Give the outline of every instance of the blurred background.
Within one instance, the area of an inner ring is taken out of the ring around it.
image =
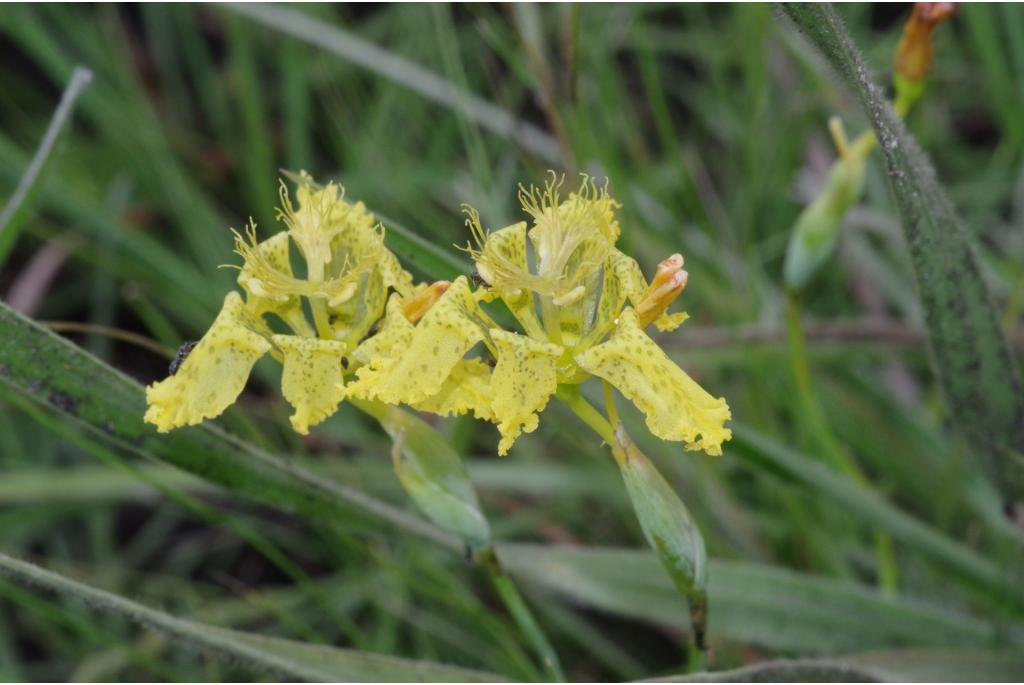
[[[835,155],[825,123],[839,113],[852,136],[868,126],[857,104],[802,37],[764,5],[430,5],[213,6],[6,6],[0,13],[0,197],[9,197],[31,159],[76,64],[93,70],[28,220],[0,268],[0,297],[144,384],[163,378],[174,349],[206,331],[235,277],[230,229],[255,219],[263,236],[280,228],[273,217],[282,168],[338,181],[385,221],[388,243],[420,279],[468,274],[461,203],[479,207],[486,227],[520,221],[515,184],[541,182],[547,169],[606,177],[622,206],[623,246],[650,275],[658,261],[679,250],[691,277],[681,302],[692,318],[663,344],[710,393],[728,398],[736,422],[814,462],[817,440],[803,418],[787,354],[782,264],[792,222],[821,187]],[[240,499],[176,470],[98,446],[52,415],[0,400],[0,546],[74,577],[197,620],[288,638],[459,664],[523,680],[543,677],[518,631],[480,572],[447,552],[383,524],[324,526]],[[714,668],[736,667],[773,656],[823,655],[906,647],[1020,645],[1013,611],[956,579],[913,545],[894,544],[896,577],[881,581],[873,526],[815,485],[782,472],[748,443],[713,459],[648,437],[630,408],[637,438],[693,512],[713,558],[710,642]],[[964,453],[944,428],[948,421],[925,351],[920,308],[903,237],[879,157],[871,158],[864,200],[846,218],[838,251],[807,292],[804,315],[813,384],[829,427],[878,495],[928,526],[988,555],[1020,555],[985,509],[984,486],[967,477]],[[524,592],[573,680],[630,679],[686,669],[686,610],[652,561],[610,549],[645,547],[613,460],[576,418],[553,403],[535,431],[499,460],[494,428],[468,419],[435,422],[464,455],[499,540],[602,549],[591,557],[520,556]],[[907,120],[969,227],[1000,313],[1019,350],[1024,285],[1024,8],[970,4],[937,30],[931,87]],[[37,594],[0,579],[0,678],[38,680],[227,680],[271,677],[92,611],[81,602]],[[290,430],[273,363],[266,360],[239,403],[218,421],[234,434],[403,508],[411,508],[390,468],[389,441],[377,425],[347,405],[304,440]],[[881,83],[889,83],[893,54],[910,6],[855,4],[840,9]]]

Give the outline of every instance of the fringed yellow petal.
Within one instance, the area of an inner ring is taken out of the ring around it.
[[[353,351],[352,356],[355,361],[362,365],[368,365],[375,360],[392,359],[408,348],[412,337],[414,327],[404,315],[401,295],[393,294],[389,299],[384,318],[377,333],[367,338]]]
[[[533,187],[527,189],[520,185],[519,198],[524,210],[534,218],[534,227],[528,232],[536,253],[538,274],[547,280],[553,289],[547,294],[564,295],[588,279],[604,262],[622,231],[614,217],[614,210],[620,206],[607,192],[607,186],[600,188],[584,174],[580,189],[562,202],[560,197],[562,181],[552,173],[543,190]]]
[[[465,277],[460,277],[427,313],[415,328],[406,349],[396,358],[388,360],[371,360],[369,364],[358,371],[358,379],[349,386],[349,392],[358,397],[377,400],[391,404],[417,404],[438,393],[456,365],[476,343],[482,339],[488,319],[479,308]]]
[[[334,413],[344,396],[342,359],[347,347],[341,342],[285,335],[273,335],[272,340],[283,356],[282,393],[295,410],[290,420],[295,431],[301,434],[308,434],[309,426],[316,425]]]
[[[614,385],[645,414],[647,426],[654,435],[667,440],[684,441],[688,449],[704,451],[712,455],[721,455],[721,444],[731,438],[731,431],[723,426],[732,416],[725,400],[711,396],[674,363],[640,327],[637,316],[632,309],[626,309],[620,317],[618,328],[608,340],[576,356],[577,365]]]
[[[504,456],[521,433],[534,431],[539,423],[537,413],[543,410],[557,386],[557,360],[563,350],[560,346],[535,340],[529,337],[497,329],[491,329],[490,336],[497,350],[497,362],[490,384],[491,405],[501,438],[498,450],[500,455]]]
[[[226,297],[221,311],[208,331],[181,365],[176,374],[148,387],[146,392],[148,407],[144,421],[154,424],[161,433],[176,427],[198,424],[205,419],[216,417],[236,399],[243,389],[253,365],[272,347],[265,336],[258,332],[264,330],[263,323],[247,311],[240,295],[232,291]]]
[[[289,235],[285,232],[279,233],[262,242],[256,243],[254,227],[250,224],[247,231],[252,239],[246,246],[247,250],[242,256],[246,258],[237,280],[252,301],[249,307],[258,312],[272,310],[281,303],[291,299],[289,295],[275,292],[271,284],[265,283],[265,271],[286,275],[289,279],[293,277],[289,256]],[[241,235],[236,233],[236,237],[244,242]]]
[[[236,282],[246,291],[246,308],[257,315],[271,313],[279,317],[298,335],[312,336],[313,332],[303,312],[299,296],[281,287],[281,283],[294,281],[289,254],[289,234],[285,232],[278,233],[259,243],[255,243],[255,234],[250,225],[250,243],[245,244],[240,235],[235,236],[245,245],[237,250],[246,259]]]
[[[472,411],[476,418],[484,420],[493,420],[493,413],[491,409],[491,368],[479,359],[463,359],[456,364],[438,392],[425,400],[412,405],[415,409],[444,416],[459,415]]]
[[[538,287],[535,276],[530,274],[527,253],[527,224],[522,222],[488,233],[480,225],[479,216],[474,209],[467,208],[468,217],[467,224],[471,229],[480,249],[469,249],[479,275],[489,292],[501,296],[506,305],[528,333],[540,337],[543,331],[535,310],[532,289]]]
[[[527,242],[527,226],[524,221],[517,224],[489,233],[483,254],[499,257],[507,264],[512,264],[522,273],[528,273]],[[537,316],[533,294],[525,282],[520,288],[504,288],[500,293],[505,304],[520,323],[528,335],[542,337],[543,329]],[[480,263],[480,275],[485,280],[489,279],[485,265]]]
[[[345,229],[345,220],[352,206],[343,200],[344,191],[331,182],[321,187],[315,185],[311,177],[304,173],[296,190],[297,207],[292,203],[285,185],[281,183],[279,193],[281,204],[277,214],[287,225],[289,234],[296,243],[309,268],[309,280],[319,281],[324,279],[326,266],[332,261],[331,244],[335,237]]]

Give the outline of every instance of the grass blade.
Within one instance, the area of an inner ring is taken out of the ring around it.
[[[868,486],[856,483],[818,461],[802,455],[769,437],[747,426],[733,424],[733,451],[746,459],[804,485],[811,491],[846,509],[864,522],[890,534],[893,538],[923,553],[980,589],[1019,607],[1024,607],[1024,594],[1015,582],[1010,569],[1003,569],[964,545],[900,510]]]
[[[1018,517],[1024,521],[1024,398],[1019,373],[1000,326],[967,229],[937,178],[933,165],[886,101],[882,90],[873,80],[861,54],[835,10],[828,4],[785,4],[784,11],[815,44],[858,97],[873,126],[886,162],[888,179],[900,213],[923,308],[933,360],[949,406],[950,420],[967,441],[972,456],[1001,490],[1005,502],[1018,504]]]
[[[451,666],[299,642],[228,629],[182,619],[106,591],[87,585],[0,552],[0,572],[23,584],[42,590],[80,599],[98,610],[124,617],[189,644],[208,649],[238,660],[256,671],[272,671],[297,680],[335,682],[340,681],[447,682],[475,682],[501,680],[496,675]]]
[[[753,563],[712,560],[709,565],[709,634],[712,639],[727,639],[773,649],[812,654],[829,654],[897,646],[948,646],[987,648],[1006,638],[1013,644],[1024,644],[1024,633],[1020,626],[1003,627],[922,602],[885,594],[858,584]],[[687,624],[687,606],[653,555],[639,550],[508,544],[497,547],[506,568],[532,584],[582,605],[633,618],[639,618],[678,628]]]
[[[84,67],[76,67],[40,144],[29,166],[23,175],[14,192],[0,213],[0,266],[4,263],[7,256],[14,244],[20,228],[32,206],[32,200],[38,192],[52,157],[53,150],[61,134],[69,124],[75,103],[82,91],[92,81],[92,72]]]
[[[772,660],[737,669],[666,678],[661,682],[970,682],[974,681],[995,682],[1014,682],[1020,679],[1024,670],[1024,659],[984,652],[932,650],[894,650],[882,652],[845,656],[829,659],[810,659]]]
[[[328,25],[295,10],[269,5],[230,4],[224,7],[269,27],[322,49],[379,75],[445,107],[457,110],[481,127],[501,137],[510,138],[530,152],[548,162],[558,162],[558,144],[548,134],[535,126],[518,120],[506,111],[486,100],[463,90],[434,72],[404,59],[395,54],[338,27]]]
[[[433,542],[461,551],[461,542],[411,514],[268,454],[208,424],[161,435],[141,421],[145,404],[142,387],[66,340],[41,327],[0,303],[0,391],[46,406],[125,451],[169,463],[248,498],[319,520],[350,526],[354,514],[371,517]],[[885,598],[859,586],[787,572],[712,562],[711,632],[780,648],[832,652],[895,644],[956,644],[985,646],[992,637],[994,629],[966,616],[953,615],[895,598]],[[572,599],[646,619],[676,624],[685,622],[685,606],[654,557],[648,553],[610,550],[568,551],[560,548],[501,545],[497,551],[510,572],[543,586],[563,591]],[[843,489],[827,479],[841,476],[819,473],[804,459],[759,445],[776,463],[774,468],[811,474],[808,482],[817,483],[828,495]],[[955,555],[967,555],[962,564],[985,577],[997,575],[988,563],[950,541]],[[881,517],[893,516],[891,504],[868,497],[854,500],[847,506],[882,509]],[[737,442],[752,439],[743,431],[736,431]],[[839,602],[840,610],[829,611],[827,601]],[[766,583],[761,585],[744,575],[752,573]]]

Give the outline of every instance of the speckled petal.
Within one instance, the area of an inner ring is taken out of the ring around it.
[[[477,419],[493,420],[493,413],[491,409],[491,368],[479,359],[463,359],[456,364],[438,392],[425,400],[413,405],[415,409],[444,416],[464,414],[471,411]]]
[[[274,288],[264,283],[258,278],[252,265],[247,262],[240,271],[237,281],[246,292],[246,306],[248,310],[258,315],[269,313],[276,315],[288,324],[297,335],[312,335],[312,329],[302,312],[301,298],[293,294],[279,294],[273,292]],[[289,234],[281,231],[256,245],[255,250],[266,260],[266,264],[290,279],[293,275],[289,254]]]
[[[491,328],[490,335],[497,350],[497,363],[491,378],[490,394],[492,398],[491,404],[501,437],[498,450],[500,455],[505,455],[521,432],[532,432],[538,425],[537,413],[543,410],[557,386],[557,360],[563,350],[560,346],[545,342],[540,342],[526,336]]]
[[[414,326],[404,315],[402,305],[402,297],[394,293],[388,300],[385,316],[379,326],[378,332],[364,340],[352,353],[352,357],[358,364],[368,365],[375,360],[391,359],[398,356],[402,351],[408,348],[414,331]]]
[[[634,305],[638,304],[647,286],[647,282],[639,265],[636,260],[616,249],[609,256],[607,264],[612,276],[616,281],[620,296]]]
[[[576,356],[577,365],[614,385],[645,414],[647,426],[654,435],[666,440],[683,441],[688,449],[703,450],[712,455],[721,455],[721,444],[731,438],[731,431],[723,426],[731,416],[726,400],[712,397],[674,363],[640,327],[636,314],[632,309],[626,309],[619,318],[619,326],[609,340]]]
[[[393,288],[404,295],[410,294],[414,289],[412,276],[402,268],[396,256],[384,246],[384,230],[375,217],[365,206],[363,202],[359,201],[351,205],[346,205],[344,215],[337,218],[344,222],[344,229],[334,236],[331,243],[332,256],[331,263],[331,271],[336,276],[344,270],[363,263],[368,259],[372,260],[371,266],[382,276],[384,288]]]
[[[220,313],[208,331],[181,365],[176,374],[149,386],[146,392],[148,407],[144,420],[157,426],[158,431],[166,432],[175,427],[198,424],[205,419],[216,417],[234,402],[243,389],[253,365],[272,347],[262,331],[266,328],[257,317],[248,311],[239,294],[233,291],[227,295]]]
[[[496,257],[514,266],[515,269],[524,273],[528,272],[527,243],[527,223],[521,222],[516,224],[488,233],[484,251],[484,255]],[[542,337],[543,331],[535,309],[533,294],[528,288],[521,288],[514,291],[502,291],[500,295],[507,306],[529,335]],[[486,278],[485,270],[482,265],[481,274]]]
[[[391,359],[375,359],[358,371],[358,379],[349,386],[349,392],[356,397],[378,400],[390,404],[417,404],[438,393],[456,365],[483,336],[488,319],[479,308],[465,277],[459,277],[416,326],[406,348],[399,357]]]
[[[310,425],[316,425],[334,413],[344,396],[342,357],[347,349],[341,342],[285,335],[273,335],[272,340],[283,356],[282,393],[295,410],[290,420],[295,431],[301,434],[308,434]]]

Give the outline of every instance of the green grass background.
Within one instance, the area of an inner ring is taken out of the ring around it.
[[[678,362],[714,394],[727,397],[737,421],[815,463],[815,437],[802,418],[786,354],[781,269],[789,229],[834,158],[824,122],[838,112],[852,133],[869,124],[817,52],[767,6],[294,6],[273,18],[221,6],[7,6],[0,14],[0,197],[13,193],[76,63],[94,71],[17,243],[0,270],[0,294],[38,320],[83,322],[133,331],[171,349],[202,334],[233,281],[230,227],[253,219],[271,232],[279,169],[308,170],[319,179],[335,179],[385,219],[389,244],[420,278],[449,278],[467,271],[460,203],[474,204],[492,228],[517,221],[516,183],[541,181],[547,169],[606,177],[622,208],[623,244],[650,273],[658,260],[681,250],[691,279],[681,302],[693,318],[664,342]],[[0,546],[78,579],[194,619],[285,638],[464,665],[522,680],[543,677],[523,639],[480,572],[448,553],[381,523],[324,524],[251,503],[166,467],[88,448],[36,412],[3,400],[0,404]],[[1020,648],[1022,608],[961,580],[914,545],[896,541],[897,588],[881,593],[871,524],[810,479],[795,478],[748,446],[715,459],[645,438],[641,442],[699,521],[728,601],[711,605],[712,666],[726,669],[774,656],[833,654],[904,646]],[[1012,570],[1021,550],[987,507],[994,499],[953,433],[923,346],[921,312],[894,204],[878,157],[871,162],[865,199],[845,221],[841,246],[805,300],[813,380],[830,426],[880,496],[906,513]],[[1004,325],[1018,345],[1024,290],[1024,11],[1019,6],[968,5],[938,31],[931,87],[908,121],[969,228]],[[437,422],[467,459],[498,539],[541,544],[640,548],[644,544],[612,459],[573,416],[554,403],[507,459],[497,459],[494,428],[464,419]],[[611,555],[589,560],[588,586],[539,552],[521,555],[525,593],[573,679],[632,679],[685,669],[685,611],[645,581],[660,572]],[[94,612],[82,601],[44,595],[0,580],[0,677],[37,680],[216,680],[274,677]],[[290,431],[272,364],[267,363],[221,424],[244,439],[402,507],[410,508],[390,468],[388,439],[374,423],[347,406],[304,441]],[[907,7],[843,6],[852,34],[884,83]],[[166,357],[102,335],[69,334],[79,344],[145,384],[164,376]],[[55,277],[33,286],[49,266]]]

